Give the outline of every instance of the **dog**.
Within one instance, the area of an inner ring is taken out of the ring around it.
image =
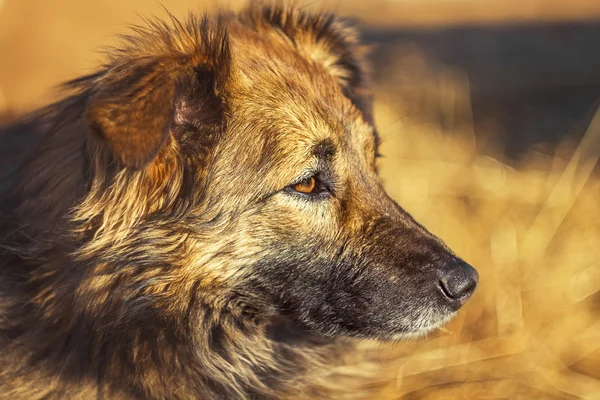
[[[10,399],[199,399],[360,398],[359,392],[346,393],[334,377],[347,354],[356,351],[348,338],[392,341],[424,335],[450,320],[475,290],[478,273],[423,227],[386,194],[377,175],[379,137],[374,123],[367,51],[354,27],[335,16],[288,7],[259,5],[234,14],[225,12],[210,17],[148,21],[122,40],[96,72],[64,84],[65,98],[2,128],[3,157],[12,161],[1,175],[0,226],[0,397]]]

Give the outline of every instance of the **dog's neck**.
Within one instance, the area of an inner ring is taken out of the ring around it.
[[[57,315],[56,310],[50,311],[31,303],[26,305],[24,298],[22,304],[2,304],[2,314],[11,324],[2,327],[0,346],[4,349],[0,356],[0,363],[12,362],[13,368],[2,373],[13,375],[0,378],[0,390],[14,398],[72,398],[98,395],[114,398],[225,399],[243,398],[282,399],[288,391],[298,393],[298,387],[306,387],[307,398],[326,398],[328,380],[323,374],[336,364],[347,347],[335,341],[316,338],[309,334],[298,331],[286,321],[267,324],[259,324],[226,314],[217,315],[213,309],[193,303],[188,315],[183,315],[181,321],[168,321],[146,309],[141,309],[135,320],[122,325],[117,315],[109,322],[93,320],[63,309],[63,319],[48,319],[43,312]],[[2,382],[22,382],[18,387],[3,386]],[[44,285],[40,283],[37,297],[44,295]],[[54,307],[69,307],[68,301]],[[56,371],[60,371],[60,380],[55,378]],[[26,382],[35,382],[30,387]]]

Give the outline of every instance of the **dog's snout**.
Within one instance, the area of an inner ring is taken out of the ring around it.
[[[479,277],[477,272],[473,267],[462,261],[455,261],[446,265],[442,272],[439,284],[444,294],[450,299],[462,305],[466,302],[473,293],[477,285]]]

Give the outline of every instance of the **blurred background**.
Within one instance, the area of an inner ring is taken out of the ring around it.
[[[372,50],[376,87],[376,120],[383,138],[381,173],[389,193],[419,221],[445,240],[456,252],[480,271],[480,285],[473,299],[447,328],[416,341],[371,350],[385,367],[377,379],[372,399],[600,399],[600,169],[596,166],[600,152],[600,0],[398,0],[336,1],[295,2],[309,8],[334,11],[358,22]],[[126,31],[126,24],[141,22],[140,16],[164,15],[159,2],[143,0],[0,0],[0,118],[5,121],[55,98],[54,85],[90,71],[101,60],[96,50],[113,42],[115,33]],[[238,10],[246,1],[161,0],[162,4],[177,16],[222,5]]]

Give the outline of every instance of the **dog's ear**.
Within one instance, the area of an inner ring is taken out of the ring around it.
[[[86,104],[86,118],[92,132],[104,141],[116,159],[125,167],[136,169],[143,168],[157,156],[167,140],[175,123],[185,124],[190,116],[182,105],[194,104],[214,123],[214,115],[208,115],[210,110],[207,104],[213,104],[219,95],[218,85],[222,85],[228,70],[228,49],[226,32],[222,26],[211,27],[205,19],[201,21],[190,20],[185,26],[174,19],[174,28],[156,24],[147,29],[141,38],[130,39],[131,48],[119,49],[107,69],[94,77],[94,88]],[[203,123],[203,115],[193,115],[195,125]]]
[[[317,13],[313,14],[294,8],[289,9],[265,6],[258,10],[251,11],[256,19],[267,23],[284,33],[301,53],[312,61],[321,65],[327,71],[338,80],[343,89],[344,93],[361,111],[366,120],[372,123],[372,89],[369,64],[367,60],[368,52],[368,46],[361,43],[358,32],[350,23],[330,14]]]
[[[156,60],[149,60],[131,65],[117,66],[103,78],[96,93],[90,98],[87,108],[87,117],[92,131],[106,141],[108,146],[115,156],[124,166],[132,168],[141,168],[154,159],[166,141],[173,123],[177,88],[177,77],[172,75]]]

